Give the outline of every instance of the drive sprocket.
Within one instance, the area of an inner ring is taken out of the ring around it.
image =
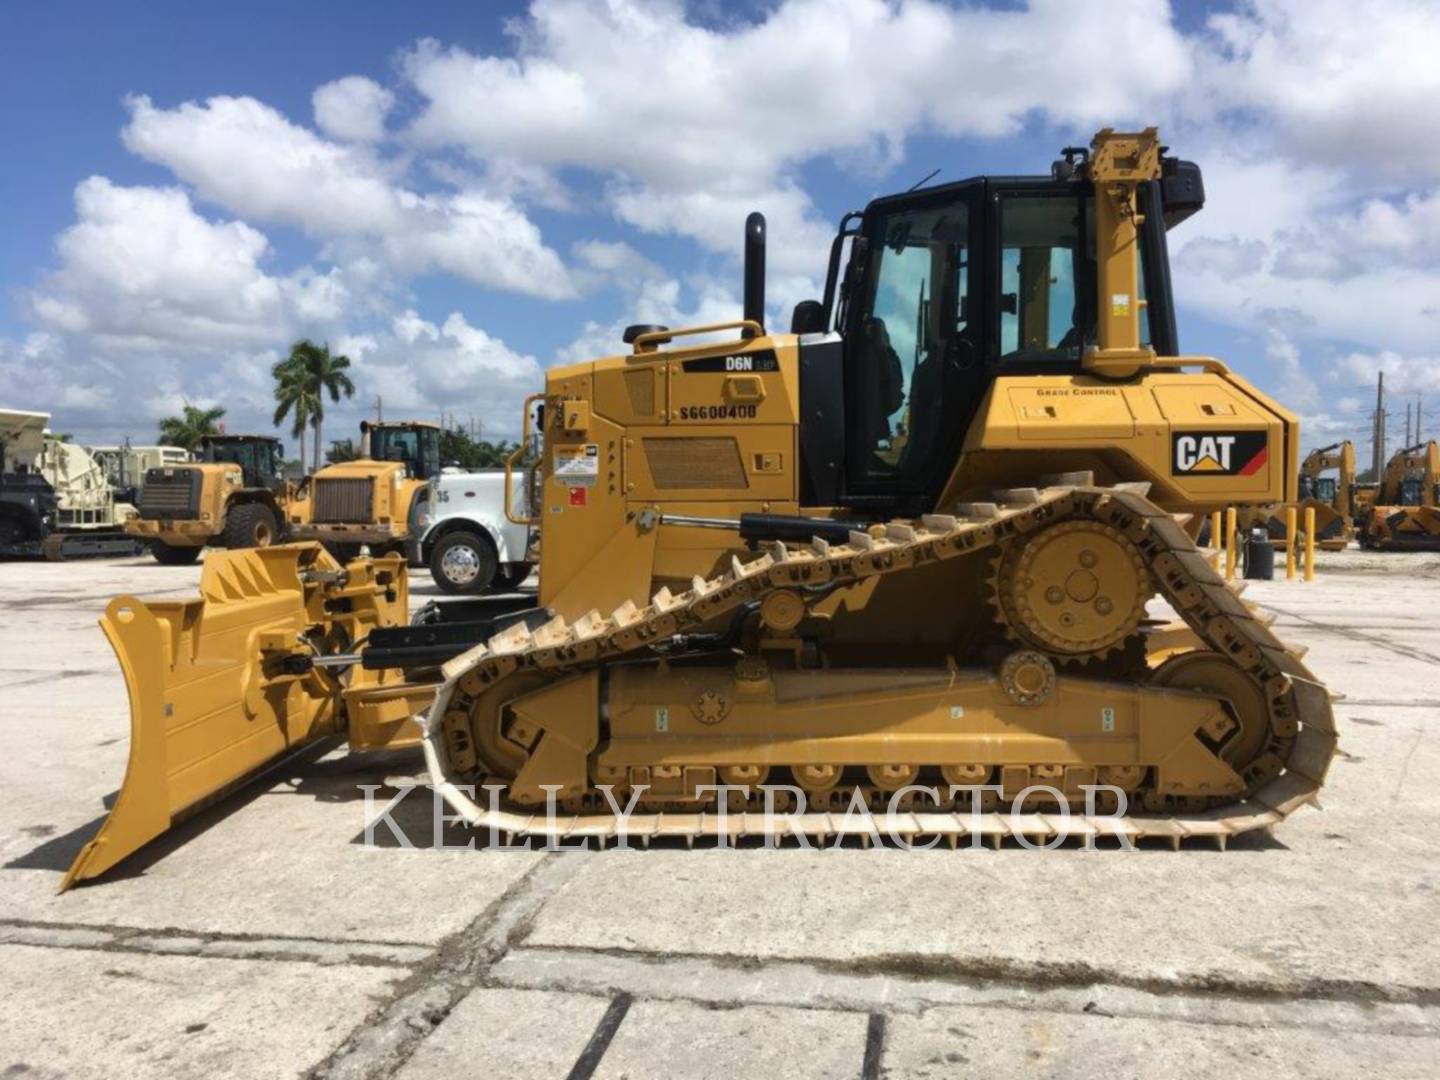
[[[1011,541],[997,561],[991,583],[997,617],[1013,640],[1048,652],[1056,661],[1081,662],[1102,658],[1121,648],[1136,633],[1154,587],[1141,552],[1120,530],[1099,522],[1072,519]]]

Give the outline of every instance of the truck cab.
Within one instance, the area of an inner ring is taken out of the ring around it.
[[[506,475],[503,469],[465,471],[447,468],[431,482],[430,499],[418,518],[420,561],[427,566],[436,585],[448,594],[475,594],[512,590],[524,582],[532,570],[531,531],[527,525],[510,520],[506,517]],[[511,506],[523,506],[525,479],[522,475],[511,475]]]

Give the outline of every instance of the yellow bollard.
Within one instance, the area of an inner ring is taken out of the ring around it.
[[[1305,529],[1304,581],[1313,582],[1315,578],[1315,510],[1313,506],[1306,508],[1304,517]]]
[[[1234,580],[1237,558],[1236,544],[1237,512],[1235,507],[1228,507],[1225,512],[1224,536],[1225,540],[1225,577],[1227,581]]]
[[[1224,546],[1222,531],[1222,511],[1216,510],[1210,514],[1210,531],[1211,549],[1210,562],[1213,569],[1219,570]]]
[[[1287,580],[1294,580],[1296,573],[1299,543],[1297,533],[1297,510],[1295,506],[1286,506],[1286,562],[1285,575]]]

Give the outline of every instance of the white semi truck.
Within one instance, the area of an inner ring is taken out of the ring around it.
[[[417,523],[420,531],[417,551],[412,551],[412,560],[427,565],[436,584],[446,593],[475,595],[487,592],[509,592],[521,585],[530,574],[534,560],[529,526],[511,523],[505,515],[505,473],[503,469],[468,471],[447,468],[431,481],[430,498]],[[524,475],[514,474],[514,506],[525,505]]]

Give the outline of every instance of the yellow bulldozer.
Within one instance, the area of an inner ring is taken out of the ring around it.
[[[412,563],[420,561],[413,549],[418,539],[417,523],[425,508],[429,481],[440,473],[440,431],[437,424],[421,421],[361,422],[360,456],[354,460],[329,464],[310,477],[308,506],[291,517],[291,530],[297,539],[319,540],[343,563],[359,556],[362,545],[368,545],[372,556],[404,552]]]
[[[1374,496],[1373,504],[1365,509],[1358,531],[1361,547],[1383,550],[1440,550],[1440,445],[1432,441],[1398,450],[1387,463]]]
[[[1197,512],[1295,500],[1298,420],[1215,358],[1182,354],[1177,342],[1165,233],[1204,204],[1199,167],[1164,153],[1155,131],[1103,131],[1038,177],[985,177],[879,198],[841,222],[821,299],[798,304],[788,334],[764,328],[764,218],[747,220],[743,319],[695,328],[631,327],[626,354],[552,369],[523,414],[541,437],[534,524],[541,530],[538,596],[459,601],[406,625],[405,572],[400,558],[362,559],[342,568],[316,544],[212,554],[196,600],[114,599],[101,622],[127,676],[133,717],[131,764],[113,813],[70,870],[65,884],[100,874],[190,811],[287,751],[324,735],[344,735],[355,750],[420,743],[436,790],[469,824],[510,835],[620,840],[785,834],[811,842],[850,833],[855,809],[886,807],[892,832],[913,840],[1093,837],[1100,816],[1126,840],[1225,839],[1274,824],[1315,799],[1337,745],[1329,692],[1192,545]],[[1151,618],[1157,600],[1175,617]]]
[[[1296,510],[1297,530],[1303,530],[1306,509],[1314,509],[1315,544],[1322,549],[1332,551],[1344,550],[1355,537],[1357,510],[1356,462],[1353,442],[1345,441],[1310,451],[1301,465]],[[1254,508],[1236,516],[1241,533],[1262,528],[1275,545],[1283,550],[1288,546],[1287,505]]]
[[[1300,483],[1299,521],[1303,524],[1305,510],[1312,508],[1315,512],[1315,543],[1326,550],[1344,550],[1353,538],[1356,513],[1356,462],[1354,446],[1349,439],[1339,443],[1313,450],[1302,463]],[[1333,470],[1335,475],[1324,475]]]
[[[195,562],[207,544],[218,544],[233,550],[268,546],[283,541],[287,523],[300,520],[306,507],[293,483],[283,478],[283,446],[277,438],[263,435],[219,434],[205,436],[196,449],[197,461],[156,466],[146,470],[138,508],[125,522],[125,531],[145,542],[158,563],[178,566]]]

